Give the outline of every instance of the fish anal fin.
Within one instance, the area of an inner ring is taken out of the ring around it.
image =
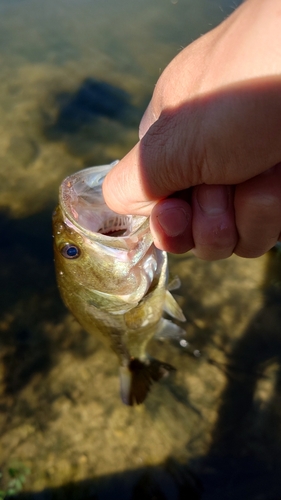
[[[143,403],[153,383],[158,381],[162,378],[167,377],[171,371],[175,371],[174,367],[167,363],[153,359],[143,362],[136,358],[132,358],[128,366],[120,368],[121,398],[124,404],[131,406]]]

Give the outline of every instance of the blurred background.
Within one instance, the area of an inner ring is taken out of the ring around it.
[[[127,408],[120,402],[117,358],[83,330],[63,305],[57,291],[53,267],[51,228],[52,211],[57,203],[59,186],[64,177],[84,167],[107,163],[123,156],[138,140],[138,125],[161,71],[182,48],[221,22],[240,3],[229,0],[47,0],[0,0],[0,235],[1,239],[0,296],[0,498],[47,500],[60,499],[197,500],[237,499],[280,500],[281,482],[280,376],[281,256],[275,249],[260,259],[248,260],[235,257],[219,262],[202,262],[190,255],[170,256],[170,271],[179,276],[182,283],[178,299],[187,318],[185,343],[152,341],[149,352],[177,367],[176,375],[154,386],[145,404],[139,407]]]

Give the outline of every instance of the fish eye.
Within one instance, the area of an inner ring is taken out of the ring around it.
[[[64,245],[64,246],[61,250],[61,254],[66,258],[70,259],[74,259],[80,256],[80,250],[77,246],[68,243]]]

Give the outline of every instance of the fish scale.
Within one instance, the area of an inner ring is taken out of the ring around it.
[[[186,321],[182,310],[168,290],[180,284],[178,278],[168,281],[168,263],[167,254],[154,246],[149,227],[149,219],[142,216],[119,215],[108,208],[102,194],[102,184],[106,175],[117,162],[112,164],[84,169],[66,178],[60,187],[59,204],[53,215],[53,228],[55,263],[58,287],[63,301],[84,329],[97,337],[118,356],[120,367],[121,400],[128,405],[139,404],[144,401],[153,383],[168,375],[174,369],[170,364],[151,358],[147,352],[148,343],[154,335],[166,335],[170,331],[171,337],[182,337],[185,332],[173,322],[163,318],[164,311],[179,321]]]

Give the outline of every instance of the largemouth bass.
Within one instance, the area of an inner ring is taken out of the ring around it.
[[[182,335],[184,331],[171,321],[162,317],[164,311],[180,321],[185,321],[182,310],[168,290],[179,286],[179,280],[174,279],[169,287],[168,274],[167,254],[154,246],[150,231],[148,218],[141,216],[128,216],[116,214],[106,206],[102,193],[102,184],[106,175],[114,164],[88,168],[66,178],[60,186],[59,205],[53,215],[53,230],[56,273],[58,285],[63,301],[86,331],[97,336],[114,350],[119,360],[121,395],[122,401],[129,405],[138,404],[143,402],[153,382],[165,377],[174,368],[167,363],[156,360],[148,356],[146,349],[149,340],[156,334],[165,336],[168,331],[173,336]]]

